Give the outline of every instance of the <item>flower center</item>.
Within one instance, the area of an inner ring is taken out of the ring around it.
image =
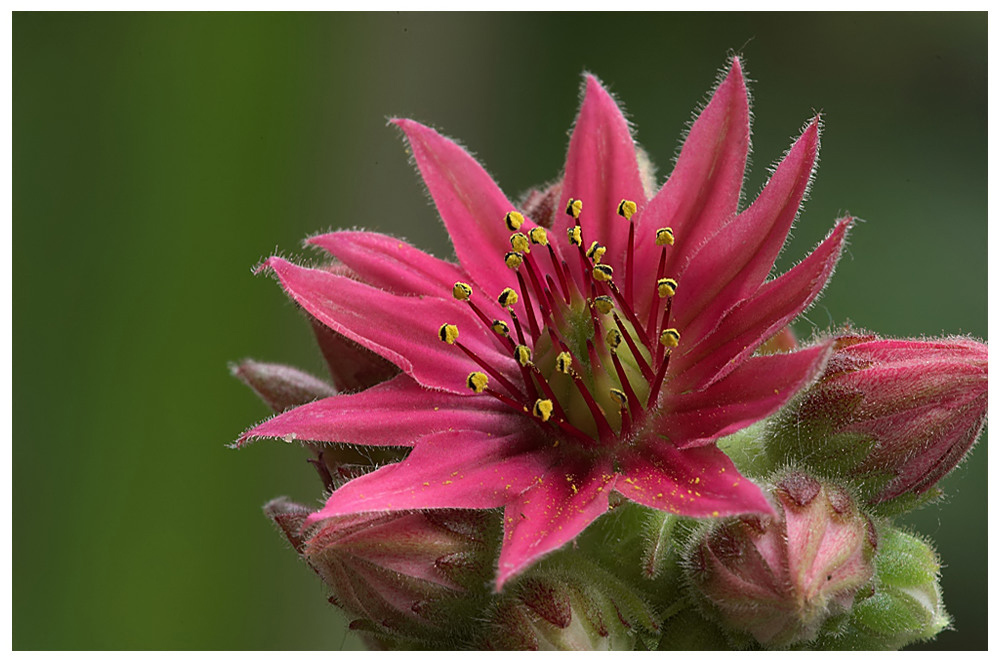
[[[503,221],[511,234],[511,250],[503,256],[505,266],[514,273],[518,287],[506,287],[496,298],[508,319],[490,319],[476,303],[472,286],[456,282],[452,292],[455,299],[465,302],[506,351],[514,357],[520,369],[520,380],[512,381],[461,343],[457,326],[446,322],[439,329],[439,339],[460,349],[480,368],[467,377],[467,387],[475,392],[491,396],[562,432],[562,436],[590,446],[622,444],[656,402],[673,350],[680,341],[679,331],[669,326],[672,298],[679,284],[664,275],[667,248],[674,242],[671,228],[661,228],[651,238],[661,250],[656,282],[633,288],[635,226],[632,220],[638,205],[623,199],[616,210],[629,224],[623,289],[619,289],[613,267],[602,262],[608,249],[597,241],[586,243],[581,222],[584,202],[570,197],[564,210],[576,221],[567,232],[570,258],[560,258],[550,243],[548,231],[539,226],[521,233],[525,218],[516,210],[506,214]],[[648,314],[644,324],[637,315],[636,297],[648,297]],[[523,297],[527,319],[522,321],[513,310]],[[566,261],[579,260],[580,270],[574,271]]]

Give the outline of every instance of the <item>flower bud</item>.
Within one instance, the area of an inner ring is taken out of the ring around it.
[[[963,459],[979,435],[985,421],[987,406],[987,346],[962,337],[934,341],[884,340],[869,336],[847,336],[837,339],[836,350],[820,380],[808,390],[797,406],[790,407],[777,426],[767,452],[822,473],[852,481],[870,506],[903,497],[913,500],[929,491]]]
[[[821,638],[817,647],[827,649],[874,650],[897,650],[911,643],[932,638],[949,625],[950,620],[944,609],[940,587],[938,583],[940,564],[934,551],[928,544],[916,537],[892,527],[885,527],[879,530],[879,549],[876,561],[876,575],[871,591],[860,594],[846,626],[836,630]]]
[[[513,590],[507,591],[494,611],[482,647],[511,650],[633,650],[640,639],[647,648],[657,642],[659,628],[656,617],[645,601],[619,580],[598,566],[584,560],[578,556],[564,555],[560,558],[538,566],[521,578]]]
[[[239,363],[230,365],[231,373],[252,389],[272,410],[279,413],[293,407],[337,394],[335,390],[328,384],[308,374],[290,366],[259,362],[248,358]]]
[[[487,586],[494,571],[493,548],[487,542],[497,535],[489,512],[456,510],[357,514],[326,519],[303,535],[302,526],[311,510],[282,498],[265,505],[265,514],[279,526],[302,557],[320,576],[331,590],[330,601],[356,619],[351,627],[386,637],[402,635],[433,638],[456,624],[455,613],[472,591]]]
[[[729,627],[752,635],[760,644],[770,647],[781,647],[812,640],[827,621],[850,610],[857,593],[873,576],[873,556],[878,543],[872,521],[858,511],[852,499],[842,488],[819,481],[803,473],[793,472],[778,481],[773,491],[780,516],[746,516],[722,522],[712,527],[690,552],[689,564],[693,586],[700,591]]]

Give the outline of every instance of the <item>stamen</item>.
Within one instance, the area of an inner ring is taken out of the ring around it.
[[[482,393],[487,388],[489,380],[487,375],[481,372],[473,372],[468,375],[466,383],[468,388],[476,393]]]
[[[559,280],[564,301],[568,305],[570,302],[570,293],[565,272],[560,261],[556,256],[553,248],[550,244],[546,244],[550,255],[554,270],[557,274]]]
[[[611,387],[609,391],[610,396],[621,406],[627,405],[627,397],[624,391]]]
[[[606,264],[595,264],[592,272],[595,279],[601,282],[610,282],[613,277],[613,267]]]
[[[623,339],[621,332],[617,329],[611,328],[606,335],[606,342],[611,351],[614,352],[618,349]]]
[[[679,332],[674,328],[668,328],[661,332],[659,340],[662,345],[668,348],[678,347],[680,336]]]
[[[623,389],[633,417],[637,416],[642,410],[641,404],[616,353],[612,352],[611,357],[615,370]]]
[[[519,344],[524,344],[525,340],[524,333],[518,318],[514,311],[510,311],[512,321],[515,327],[516,332]]]
[[[514,356],[518,363],[523,367],[528,367],[532,362],[532,354],[530,349],[525,345],[519,345],[515,347]]]
[[[528,317],[529,329],[534,339],[537,339],[539,334],[537,325],[535,319],[533,307],[531,303],[531,299],[523,278],[519,272],[516,273],[520,288],[525,298],[525,308]],[[518,328],[519,340],[523,345],[524,341],[519,325]],[[516,317],[511,310],[512,318],[516,320]]]
[[[579,199],[569,198],[565,211],[568,215],[572,216],[575,220],[579,220],[580,215],[582,211],[583,202]]]
[[[460,334],[456,325],[450,324],[444,324],[439,329],[439,338],[448,344],[454,344]]]
[[[621,216],[630,221],[632,216],[637,212],[637,204],[633,201],[623,199],[618,206],[617,213]]]
[[[658,310],[658,306],[657,302],[653,301],[650,306],[649,315],[646,328],[646,338],[652,338],[655,330],[655,323]],[[660,257],[657,272],[657,282],[663,278],[664,274],[666,258],[666,246],[664,245],[661,249]]]
[[[567,350],[557,354],[555,366],[556,370],[564,374],[571,374],[573,360],[572,356]]]
[[[503,321],[498,319],[494,319],[491,325],[492,330],[499,335],[505,337],[509,337],[510,330],[508,325]]]
[[[614,303],[612,297],[605,295],[600,295],[593,300],[592,305],[598,312],[604,315],[609,314],[614,308]]]
[[[506,214],[504,219],[506,226],[510,231],[515,232],[520,229],[525,220],[523,215],[516,211],[511,211]]]
[[[595,240],[588,249],[586,253],[587,257],[596,263],[600,263],[607,249]]]
[[[512,251],[505,254],[504,259],[506,266],[512,270],[516,270],[520,267],[524,260],[522,253]]]
[[[569,228],[567,232],[569,241],[572,245],[577,246],[582,246],[582,231],[580,226],[576,225],[571,228]]]
[[[632,353],[640,370],[647,381],[651,381],[654,376],[653,370],[642,355],[630,333],[616,313],[612,313],[613,317],[622,337]]]
[[[626,298],[631,301],[633,296],[633,273],[634,251],[634,235],[635,231],[634,224],[631,220],[637,209],[637,204],[633,201],[624,199],[619,203],[617,211],[619,215],[625,218],[629,223],[629,230],[628,245],[626,255],[626,266],[625,289]]]
[[[605,284],[611,291],[618,306],[632,325],[637,334],[641,334],[643,329],[635,313],[629,304],[623,297],[620,291],[613,281],[609,280]]]
[[[528,236],[532,243],[548,246],[548,239],[546,230],[543,227],[537,226],[530,230]]]
[[[515,251],[522,253],[530,253],[530,242],[527,236],[522,233],[518,232],[511,235],[510,240],[510,244]]]
[[[547,422],[551,417],[553,409],[553,404],[552,400],[546,399],[537,399],[533,407],[533,415],[545,422]]]
[[[518,303],[518,295],[513,289],[508,287],[501,292],[497,300],[501,307],[511,309]]]
[[[453,287],[453,294],[454,298],[460,301],[468,300],[472,296],[473,291],[470,285],[462,282],[456,282]]]
[[[678,285],[677,281],[671,278],[660,278],[657,282],[657,290],[660,298],[672,297],[676,292]]]
[[[647,401],[647,409],[653,406],[657,399],[659,390],[662,385],[667,370],[669,365],[669,361],[672,353],[668,352],[666,356],[661,363],[655,378],[651,383],[651,387]]]
[[[656,231],[655,242],[656,245],[661,247],[674,244],[674,234],[672,228],[668,227],[661,228]]]
[[[482,368],[491,377],[501,384],[511,395],[519,398],[523,398],[523,394],[508,380],[492,366],[462,344],[458,342],[454,342],[455,346],[462,350],[465,354]],[[467,384],[471,389],[472,387],[467,379]],[[473,379],[471,374],[469,380]],[[472,373],[475,374],[484,374],[482,373]]]

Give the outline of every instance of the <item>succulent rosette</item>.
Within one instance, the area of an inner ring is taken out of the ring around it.
[[[334,395],[291,409],[245,432],[239,443],[264,436],[320,443],[408,447],[407,457],[341,484],[306,524],[357,513],[449,508],[504,509],[504,531],[495,588],[571,540],[607,510],[614,493],[644,506],[696,518],[775,512],[760,488],[742,475],[715,442],[776,412],[822,371],[831,350],[826,342],[783,354],[755,354],[758,347],[808,307],[824,287],[840,254],[851,219],[841,219],[812,253],[785,274],[767,279],[811,181],[819,146],[820,118],[810,119],[752,205],[738,209],[749,144],[749,106],[741,62],[735,59],[691,129],[670,178],[655,194],[646,188],[643,161],[619,106],[597,79],[588,75],[561,180],[516,206],[465,148],[413,120],[396,119],[453,243],[457,262],[440,260],[397,238],[371,232],[343,231],[311,237],[307,243],[325,250],[338,266],[311,268],[272,256],[260,268],[274,273],[286,291],[319,325],[398,366],[399,375],[359,392]]]

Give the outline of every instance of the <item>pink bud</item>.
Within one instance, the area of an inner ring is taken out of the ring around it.
[[[362,622],[357,627],[393,634],[414,630],[423,632],[451,625],[446,615],[471,587],[485,586],[493,573],[494,559],[486,540],[492,534],[489,513],[463,510],[379,513],[366,513],[327,519],[303,535],[302,527],[311,510],[283,499],[276,499],[265,506],[265,512],[287,536],[295,548],[331,589],[331,602]]]
[[[779,508],[779,517],[746,516],[720,523],[707,532],[690,559],[693,583],[719,612],[727,625],[750,634],[765,646],[780,647],[811,640],[828,619],[848,611],[858,590],[871,580],[874,571],[872,561],[877,544],[874,526],[868,518],[859,512],[850,496],[842,488],[821,482],[803,473],[793,472],[779,481],[773,492]]]
[[[852,473],[863,478],[885,476],[869,498],[869,503],[876,504],[907,494],[919,495],[928,491],[963,459],[976,440],[984,424],[987,410],[987,345],[965,338],[950,338],[933,341],[877,339],[871,336],[848,336],[837,339],[837,348],[822,378],[807,395],[800,410],[803,417],[831,419],[833,435],[847,435],[872,445]]]

